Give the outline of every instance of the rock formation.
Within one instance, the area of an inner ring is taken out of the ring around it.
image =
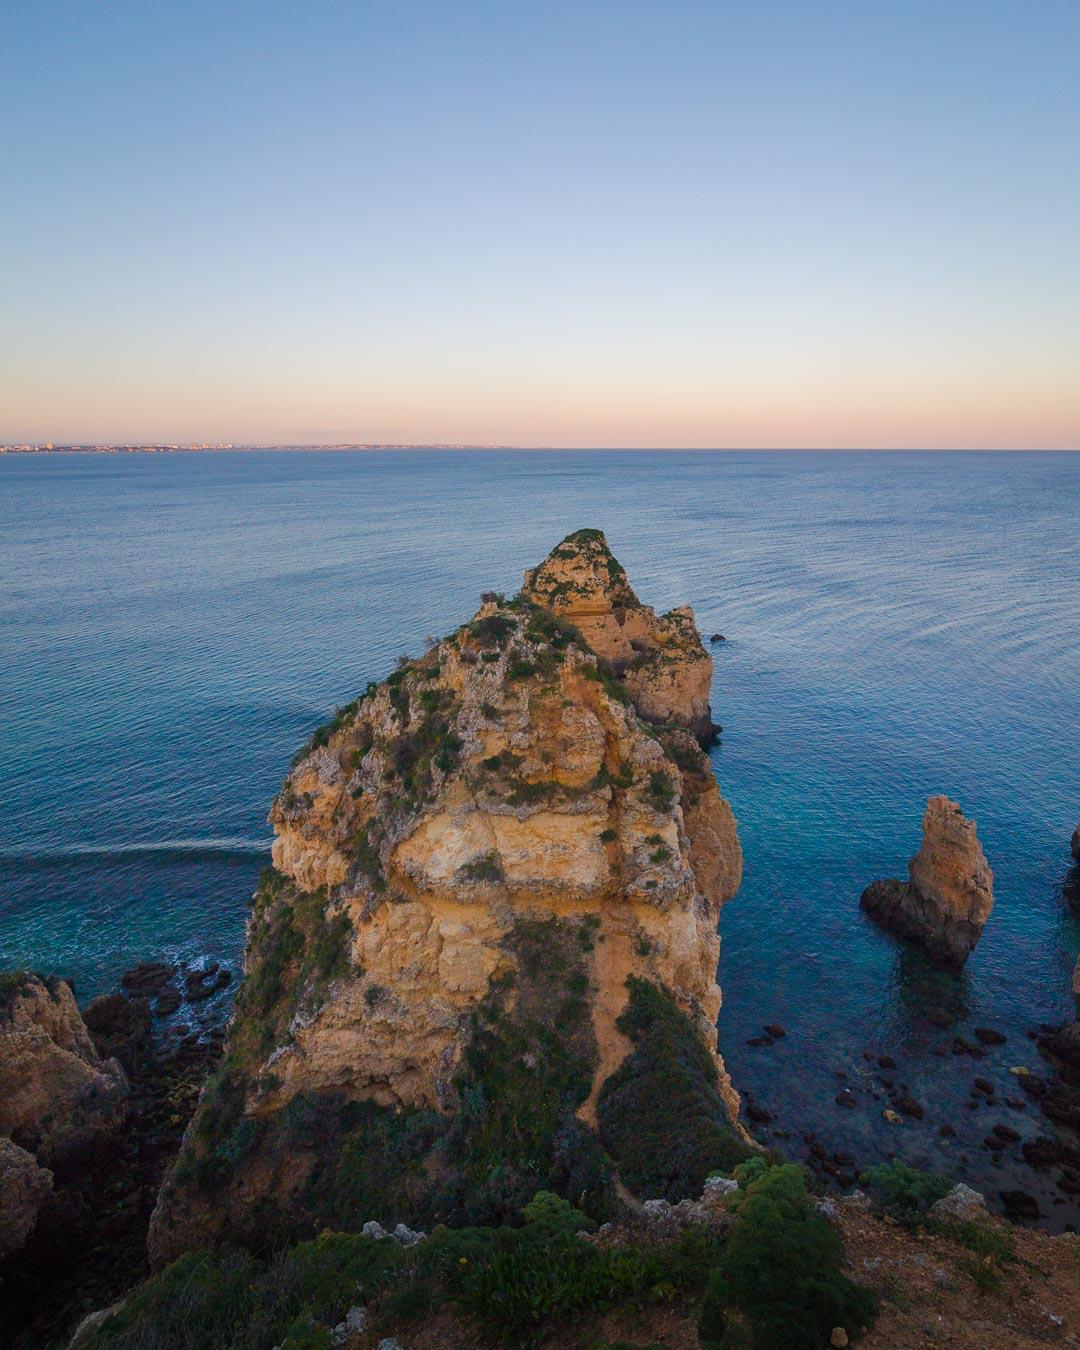
[[[720,729],[712,721],[709,697],[713,662],[701,641],[690,606],[676,608],[661,616],[639,601],[627,580],[624,570],[611,553],[601,531],[587,529],[576,532],[556,547],[541,565],[526,572],[521,596],[547,609],[575,627],[595,653],[609,663],[613,673],[623,681],[639,713],[652,723],[688,727],[706,748]]]
[[[543,1186],[603,1214],[625,1192],[679,1199],[746,1150],[734,1118],[738,1104],[716,1052],[718,913],[740,884],[741,859],[734,818],[693,735],[708,732],[708,660],[688,610],[659,618],[638,602],[599,531],[580,531],[559,545],[512,600],[488,594],[475,618],[339,711],[298,756],[270,814],[276,833],[272,863],[252,902],[245,970],[223,1069],[208,1086],[153,1219],[150,1250],[157,1261],[222,1236],[254,1244],[364,1222],[497,1222],[512,1216]]]
[[[77,1007],[70,986],[58,977],[45,980],[24,971],[0,975],[0,1261],[20,1251],[38,1226],[39,1215],[54,1201],[54,1184],[84,1166],[114,1139],[125,1119],[129,1094],[124,1072],[115,1060],[102,1058],[93,1043]]]
[[[976,944],[993,905],[992,874],[977,839],[975,823],[965,818],[959,806],[944,796],[930,797],[923,820],[923,838],[919,852],[909,862],[909,882],[894,880],[874,881],[863,893],[860,906],[878,922],[898,935],[919,942],[936,961],[949,966],[961,966]]]
[[[1074,859],[1078,863],[1080,863],[1080,824],[1079,822],[1071,837],[1071,852]]]
[[[52,1189],[53,1177],[51,1171],[40,1167],[32,1154],[16,1145],[9,1138],[0,1138],[0,1260],[22,1248],[35,1225],[41,1205]]]
[[[0,1132],[34,1155],[39,1163],[52,1169],[78,1159],[110,1139],[123,1123],[129,1097],[127,1080],[117,1060],[101,1058],[81,1017],[69,984],[54,976],[45,981],[33,975],[20,973],[5,977],[7,987],[0,1001]]]

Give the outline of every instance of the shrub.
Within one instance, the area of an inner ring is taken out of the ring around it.
[[[502,614],[492,614],[474,621],[469,628],[470,635],[479,645],[487,647],[501,646],[508,636],[516,630],[517,624],[514,620]]]
[[[829,1345],[832,1328],[842,1325],[851,1337],[874,1319],[877,1301],[872,1291],[856,1284],[841,1273],[845,1253],[840,1237],[819,1212],[807,1189],[803,1168],[786,1164],[768,1169],[749,1184],[736,1224],[711,1274],[699,1316],[699,1330],[703,1346],[729,1347],[746,1346],[758,1350],[808,1350]]]
[[[464,882],[501,882],[504,878],[504,873],[497,853],[492,850],[480,857],[465,864],[459,869],[458,875]]]
[[[920,1171],[895,1160],[889,1163],[877,1165],[860,1175],[860,1180],[885,1210],[899,1220],[912,1223],[937,1200],[943,1198],[952,1188],[952,1181],[945,1176]]]
[[[669,775],[664,770],[657,770],[650,773],[648,784],[645,791],[646,800],[658,811],[666,813],[671,810],[675,800],[675,788]]]
[[[727,1172],[749,1153],[734,1131],[719,1093],[716,1060],[703,1043],[694,1027],[663,987],[633,976],[626,981],[631,997],[616,1025],[634,1043],[632,1052],[604,1085],[597,1106],[602,1140],[616,1162],[624,1182],[641,1198],[663,1197],[671,1201],[698,1195],[708,1174],[717,1169]]]

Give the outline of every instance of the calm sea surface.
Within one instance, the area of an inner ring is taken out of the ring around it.
[[[1074,1219],[1019,1161],[995,1170],[978,1143],[998,1118],[1029,1135],[1039,1127],[1031,1112],[966,1110],[971,1076],[984,1073],[1009,1093],[1009,1065],[1040,1066],[1025,1029],[1066,1016],[1080,932],[1060,900],[1070,834],[1080,815],[1080,455],[627,453],[254,452],[177,455],[2,457],[0,467],[0,960],[73,976],[81,998],[112,986],[121,968],[164,953],[238,963],[248,896],[269,849],[265,812],[298,743],[328,712],[475,610],[481,589],[516,590],[523,572],[573,528],[602,526],[641,598],[661,609],[690,602],[703,632],[728,636],[715,651],[714,713],[725,729],[713,763],[737,815],[746,861],[744,887],[722,916],[720,1045],[736,1083],[772,1112],[798,1158],[809,1131],[869,1162],[889,1153],[963,1174],[989,1189],[1013,1183],[1035,1192],[1055,1222]],[[973,817],[995,874],[995,912],[962,977],[941,977],[873,928],[857,909],[861,888],[874,877],[903,875],[928,794],[946,791]],[[895,1055],[901,1079],[927,1109],[924,1122],[887,1126],[865,1051]],[[951,1053],[952,1036],[980,1024],[1002,1029],[1010,1040],[979,1065]],[[782,1022],[788,1035],[773,1048],[746,1046],[763,1022]],[[923,1015],[935,1005],[955,1014],[956,1027],[939,1031]],[[834,1104],[843,1072],[860,1105],[852,1112]],[[943,1119],[960,1130],[947,1155],[937,1141]]]

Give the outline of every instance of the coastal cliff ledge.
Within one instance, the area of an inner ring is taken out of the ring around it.
[[[716,1051],[718,914],[740,885],[741,859],[735,821],[699,743],[714,733],[708,701],[711,662],[687,608],[658,617],[637,599],[600,531],[584,530],[565,538],[512,599],[487,593],[475,618],[345,706],[300,752],[272,808],[273,863],[254,897],[241,990],[221,1072],[209,1082],[150,1226],[151,1255],[158,1261],[224,1237],[256,1247],[368,1221],[497,1223],[515,1218],[539,1188],[555,1191],[600,1219],[636,1198],[696,1195],[710,1171],[731,1166],[748,1151],[731,1086]]]

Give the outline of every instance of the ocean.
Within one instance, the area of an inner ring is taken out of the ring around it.
[[[659,609],[691,603],[704,636],[718,631],[712,704],[724,732],[712,762],[737,816],[746,861],[743,888],[722,914],[720,1047],[737,1087],[776,1118],[757,1132],[798,1159],[809,1134],[867,1164],[891,1155],[964,1177],[989,1192],[1011,1184],[1036,1194],[1052,1226],[1078,1221],[1077,1207],[1025,1166],[1014,1148],[996,1168],[980,1140],[999,1118],[1026,1136],[1047,1130],[1030,1109],[967,1110],[972,1075],[987,1075],[1009,1094],[1009,1066],[1041,1066],[1026,1030],[1067,1017],[1080,928],[1061,901],[1070,835],[1080,816],[1080,454],[334,451],[0,456],[0,967],[20,965],[73,977],[80,1000],[114,986],[121,969],[161,955],[239,965],[247,903],[271,841],[265,813],[298,744],[337,705],[475,612],[482,589],[516,590],[524,571],[574,528],[602,527],[641,598]],[[870,879],[905,875],[928,794],[952,795],[973,818],[995,875],[995,912],[961,976],[942,975],[868,923],[857,903]],[[872,1058],[890,1053],[925,1119],[889,1125]],[[951,1051],[953,1037],[977,1026],[998,1028],[1009,1041],[978,1064]],[[747,1045],[775,1021],[787,1032],[774,1046]],[[925,1013],[945,1007],[955,1025],[939,1029]],[[841,1086],[855,1091],[856,1110],[836,1106]],[[958,1137],[941,1141],[940,1123],[953,1122]]]

